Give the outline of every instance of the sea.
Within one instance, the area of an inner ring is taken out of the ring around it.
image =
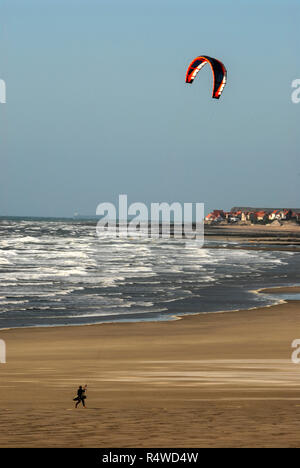
[[[0,329],[43,326],[65,326],[114,322],[163,321],[187,314],[207,313],[254,308],[277,303],[284,299],[299,299],[299,295],[282,296],[255,293],[258,289],[268,287],[300,285],[300,253],[287,250],[256,250],[253,241],[250,250],[240,248],[238,242],[206,238],[204,248],[197,242],[172,239],[150,239],[146,236],[127,238],[117,238],[108,232],[96,235],[96,220],[60,219],[0,218]]]

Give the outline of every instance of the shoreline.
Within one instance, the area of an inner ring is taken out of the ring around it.
[[[269,308],[289,302],[278,298],[278,303],[262,305],[243,309],[235,309],[205,312],[171,314],[165,319],[158,320],[152,319],[124,321],[121,320],[117,321],[110,321],[94,323],[75,324],[57,325],[36,325],[20,327],[10,327],[0,328],[0,334],[2,331],[15,330],[38,329],[45,329],[73,327],[85,327],[117,324],[146,323],[167,323],[182,320],[186,317],[193,316],[215,314],[220,314],[244,312],[265,308]],[[247,290],[254,294],[266,294],[270,295],[278,293],[280,294],[299,293],[300,295],[300,285],[294,285],[292,286],[279,286],[268,288],[262,288],[255,290]]]
[[[7,364],[0,366],[2,381],[0,388],[0,424],[7,429],[0,434],[0,446],[5,447],[217,447],[279,446],[294,447],[299,445],[298,429],[300,414],[300,380],[299,367],[291,362],[292,343],[300,329],[300,301],[289,301],[278,305],[246,311],[189,315],[167,322],[153,322],[117,323],[91,326],[13,329],[0,332],[7,345]],[[79,384],[88,384],[87,410],[73,410],[74,393]]]

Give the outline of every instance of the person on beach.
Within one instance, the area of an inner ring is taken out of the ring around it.
[[[85,401],[86,397],[87,385],[84,386],[86,387],[79,386],[78,390],[77,391],[77,397],[72,400],[77,402],[76,403],[75,407],[76,409],[81,402],[84,408],[86,408]]]

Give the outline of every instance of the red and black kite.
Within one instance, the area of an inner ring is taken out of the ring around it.
[[[211,67],[213,73],[214,81],[213,92],[212,97],[215,99],[219,99],[221,95],[226,84],[227,78],[227,71],[223,63],[216,59],[208,56],[199,56],[192,61],[188,68],[186,76],[186,83],[192,84],[194,80],[198,73],[207,62]]]

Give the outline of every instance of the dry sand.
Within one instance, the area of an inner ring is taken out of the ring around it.
[[[172,322],[115,324],[74,327],[23,329],[0,331],[0,337],[7,343],[7,364],[0,365],[0,401],[1,447],[270,447],[300,447],[300,365],[291,363],[292,341],[300,336],[300,302],[290,302],[275,307],[239,312],[190,316]],[[78,385],[88,383],[87,409],[74,409],[72,400]]]

